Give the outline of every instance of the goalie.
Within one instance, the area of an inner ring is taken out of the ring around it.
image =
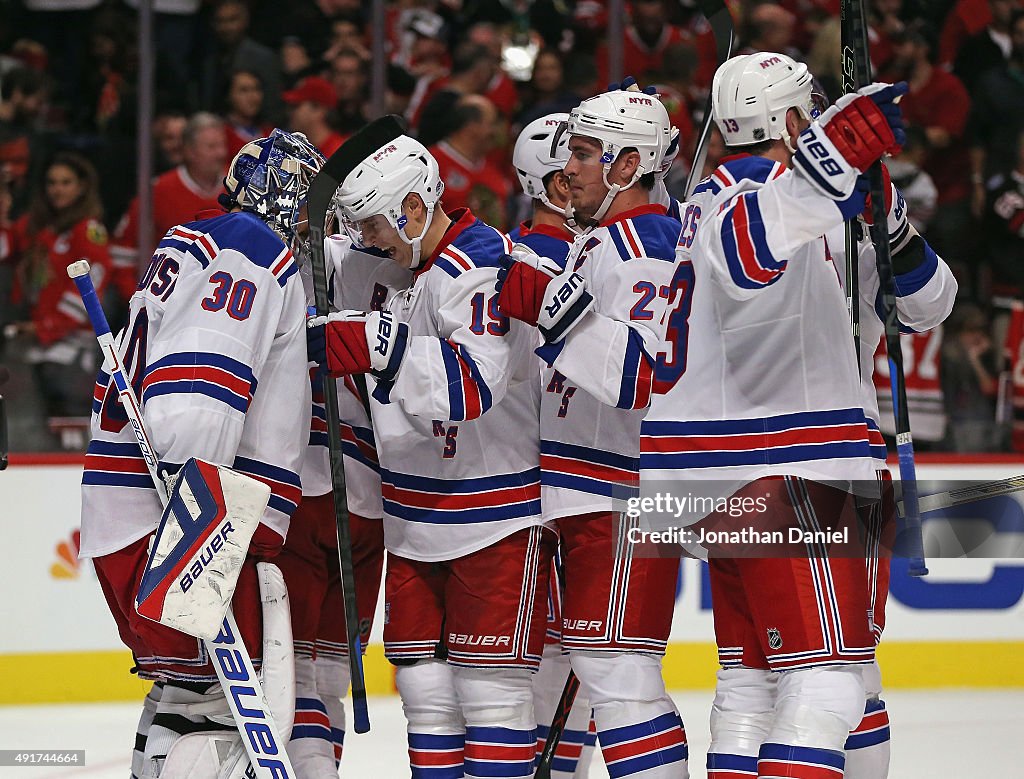
[[[239,574],[233,604],[242,639],[256,666],[260,666],[265,630],[283,622],[288,637],[278,642],[286,669],[291,662],[287,615],[261,613],[261,600],[267,600],[255,563],[274,557],[284,542],[291,515],[301,497],[299,467],[308,438],[310,399],[305,343],[305,295],[297,272],[302,253],[303,205],[309,184],[324,160],[303,137],[276,130],[270,136],[246,144],[231,163],[221,202],[231,213],[175,227],[163,237],[130,302],[129,324],[117,338],[117,348],[139,401],[161,474],[169,486],[186,460],[198,458],[229,467],[269,485],[270,497]],[[153,534],[161,517],[161,503],[111,376],[101,370],[94,394],[92,432],[83,479],[82,556],[91,559],[123,642],[133,651],[137,674],[155,682],[144,704],[132,767],[133,777],[199,775],[163,762],[173,744],[185,733],[234,731],[228,705],[202,640],[141,617],[134,607]],[[293,705],[291,689],[277,697]],[[263,679],[270,692],[268,660]]]

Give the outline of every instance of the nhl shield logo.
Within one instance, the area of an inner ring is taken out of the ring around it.
[[[776,628],[770,628],[767,630],[768,642],[768,646],[773,650],[777,650],[782,647],[783,643],[779,630]]]

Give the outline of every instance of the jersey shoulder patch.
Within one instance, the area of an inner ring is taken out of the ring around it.
[[[680,222],[666,215],[660,214],[643,214],[608,225],[607,229],[613,243],[623,261],[642,257],[675,262],[675,250],[681,228]]]

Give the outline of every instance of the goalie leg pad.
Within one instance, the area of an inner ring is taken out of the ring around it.
[[[133,779],[138,779],[143,776],[145,762],[144,757],[148,733],[153,721],[157,706],[163,691],[163,682],[154,682],[144,700],[142,710],[137,728],[135,743],[132,756],[131,773]]]
[[[227,710],[227,703],[220,685],[209,686],[205,684],[167,682],[157,704],[146,742],[144,757],[144,776],[163,777],[166,760],[174,745],[181,737],[191,734],[221,738],[237,737],[237,732],[233,725],[216,721],[206,714]],[[182,760],[200,759],[199,750],[192,741],[188,748],[183,748]]]
[[[262,610],[263,646],[261,681],[268,705],[283,738],[287,738],[293,724],[296,683],[288,593],[281,570],[272,563],[262,562],[256,564]]]

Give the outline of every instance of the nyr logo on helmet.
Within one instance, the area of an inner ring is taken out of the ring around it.
[[[637,104],[642,105],[653,106],[654,104],[651,98],[643,97],[634,97],[632,96],[627,99],[630,104]]]
[[[775,65],[783,64],[781,59],[776,56],[772,56],[765,59],[760,62],[760,66],[762,69],[766,69]]]
[[[372,158],[373,162],[378,162],[393,152],[398,151],[398,147],[391,143],[374,154]]]

